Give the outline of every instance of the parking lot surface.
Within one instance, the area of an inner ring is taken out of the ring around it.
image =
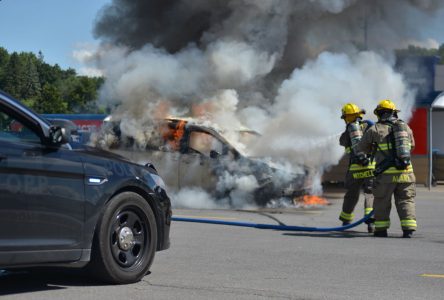
[[[444,229],[443,222],[444,188],[440,186],[429,191],[425,188],[418,188],[417,204],[418,230],[413,239],[403,239],[398,217],[393,206],[391,219],[392,223],[388,238],[375,238],[366,232],[366,224],[343,232],[292,232],[196,223],[174,222],[171,233],[171,248],[166,251],[158,252],[150,273],[141,282],[129,285],[113,286],[101,285],[90,281],[84,272],[74,270],[23,270],[0,273],[0,295],[8,299],[234,299],[441,299],[444,292]],[[332,227],[340,225],[337,219],[342,203],[342,191],[328,190],[325,195],[332,205],[316,208],[244,210],[174,210],[174,216],[206,218],[219,220],[307,226]],[[363,214],[363,205],[360,201],[355,212],[359,219]]]

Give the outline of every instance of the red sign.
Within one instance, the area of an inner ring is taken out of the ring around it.
[[[427,108],[416,108],[411,119],[409,123],[410,128],[412,129],[415,140],[415,147],[412,154],[420,155],[424,155],[428,154],[427,144],[428,136],[427,127],[428,129],[428,117],[427,119],[428,112]]]
[[[98,131],[103,123],[103,121],[101,120],[80,120],[74,119],[72,120],[78,127],[79,132],[94,132]]]

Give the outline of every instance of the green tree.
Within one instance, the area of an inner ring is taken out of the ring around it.
[[[9,54],[6,49],[0,47],[0,88],[11,94],[39,112],[44,113],[52,113],[77,112],[88,113],[100,111],[96,103],[98,95],[98,90],[105,80],[102,78],[92,78],[84,76],[78,76],[75,70],[71,68],[64,70],[58,65],[50,65],[44,62],[44,55],[40,50],[38,54],[23,52],[19,53],[15,52]]]
[[[15,97],[21,99],[22,97],[21,91],[23,91],[25,83],[25,66],[23,61],[20,57],[18,53],[13,52],[10,57],[9,61],[6,67],[5,73],[4,84],[3,89],[10,94]]]
[[[444,64],[444,44],[441,44],[439,48],[438,47],[437,55],[440,56],[440,64]]]
[[[103,82],[103,79],[99,78],[92,78],[84,76],[72,76],[63,82],[64,86],[63,89],[65,99],[68,103],[68,107],[69,111],[78,113],[87,112],[92,112],[97,110],[95,102],[98,96],[98,90]]]
[[[62,79],[62,75],[63,71],[61,69],[58,65],[50,66],[52,65],[47,64],[40,60],[37,61],[36,67],[39,74],[39,77],[41,86],[42,86],[46,83],[54,84],[58,81]]]
[[[1,47],[0,48],[0,87],[3,87],[5,78],[5,75],[6,71],[10,56],[8,52],[5,48]]]
[[[33,103],[33,107],[37,112],[42,113],[68,113],[68,107],[67,103],[63,99],[61,94],[57,87],[48,83],[43,86],[40,99],[37,103]]]
[[[410,45],[406,48],[402,49],[398,49],[395,51],[397,55],[403,56],[406,55],[427,56],[436,56],[440,58],[440,64],[444,64],[444,44],[443,44],[438,48],[426,48]]]
[[[29,53],[22,53],[21,56],[22,62],[23,60],[25,74],[24,75],[24,81],[21,93],[21,99],[27,99],[32,98],[39,99],[41,95],[41,85],[39,77],[39,74],[37,70],[36,64],[38,60],[33,54]]]

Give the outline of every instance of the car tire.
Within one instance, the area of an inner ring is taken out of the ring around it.
[[[123,284],[136,282],[141,280],[147,273],[153,261],[157,244],[157,228],[154,214],[150,206],[142,196],[132,192],[124,192],[113,197],[105,206],[96,228],[93,241],[91,259],[88,268],[92,275],[101,281],[114,284]]]

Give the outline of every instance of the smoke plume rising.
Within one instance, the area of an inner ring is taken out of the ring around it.
[[[210,107],[198,116],[227,131],[228,135],[243,124],[261,133],[260,140],[250,146],[241,145],[233,133],[230,140],[249,155],[273,158],[296,166],[302,164],[322,169],[338,162],[343,152],[338,143],[338,135],[345,127],[339,117],[342,104],[352,101],[371,112],[380,99],[391,98],[402,110],[401,117],[407,120],[414,104],[414,94],[404,82],[402,76],[394,69],[395,59],[392,49],[412,43],[430,43],[430,39],[420,30],[432,20],[437,9],[444,7],[443,0],[323,0],[301,1],[279,0],[192,0],[114,0],[104,7],[98,16],[94,33],[104,43],[92,59],[105,76],[106,81],[101,93],[101,100],[112,107],[119,107],[115,111],[122,123],[121,128],[125,133],[143,141],[147,139],[143,124],[168,115],[197,116],[193,107]]]

